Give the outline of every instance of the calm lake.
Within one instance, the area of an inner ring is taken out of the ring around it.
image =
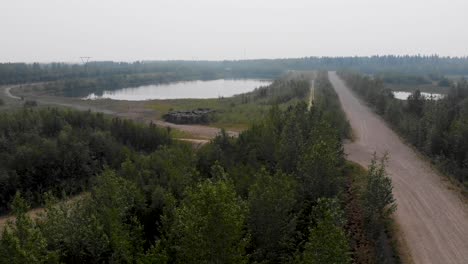
[[[427,99],[438,100],[444,97],[445,95],[437,93],[431,93],[421,92],[421,95]],[[411,92],[399,91],[394,91],[393,93],[395,98],[401,100],[407,100],[409,95],[413,94]]]
[[[270,85],[272,81],[256,79],[219,79],[217,80],[213,80],[203,81],[199,80],[195,81],[179,82],[164,84],[152,85],[148,85],[130,88],[125,88],[112,91],[104,91],[102,95],[97,95],[93,93],[84,98],[93,100],[107,98],[117,100],[139,101],[157,99],[171,99],[194,98],[202,99],[203,98],[208,98],[229,97],[235,95],[252,91],[257,87]]]

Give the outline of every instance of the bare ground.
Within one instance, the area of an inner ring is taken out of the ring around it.
[[[0,217],[0,236],[1,236],[4,229],[7,226],[8,222],[14,222],[16,218],[14,217],[16,216],[9,215],[5,215]],[[39,208],[35,208],[28,211],[27,214],[30,217],[34,219],[38,217],[37,216],[45,211],[45,209],[41,207]]]
[[[72,108],[79,110],[90,110],[94,112],[99,112],[111,115],[143,122],[152,122],[160,126],[176,129],[193,135],[193,139],[189,137],[183,140],[198,144],[202,144],[206,143],[220,133],[221,129],[219,128],[202,125],[187,125],[175,124],[156,119],[156,112],[145,107],[146,101],[139,102],[121,101],[113,101],[109,103],[110,100],[98,100],[94,101],[72,98],[49,96],[35,96],[28,94],[24,99],[34,100],[43,105],[53,105]],[[4,97],[13,101],[21,102],[21,98],[11,93],[11,89],[20,86],[18,85],[1,87]],[[231,136],[238,136],[239,132],[235,131],[225,131]]]
[[[308,109],[310,110],[312,106],[314,98],[315,93],[314,88],[315,90],[315,80],[311,80],[310,83],[310,91],[308,101]]]
[[[382,119],[375,114],[356,97],[345,85],[335,72],[329,72],[329,78],[338,94],[344,110],[354,131],[355,141],[346,143],[345,150],[349,159],[364,166],[368,165],[375,151],[379,156],[388,151],[390,158],[387,169],[392,179],[394,187],[393,192],[398,204],[395,218],[400,228],[401,234],[414,263],[438,263],[442,264],[461,263],[468,263],[468,208],[456,192],[449,189],[449,183],[440,175],[431,168],[430,164],[423,160],[409,147],[388,127]]]

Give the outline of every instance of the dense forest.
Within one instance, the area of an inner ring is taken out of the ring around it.
[[[82,192],[89,184],[88,182],[92,176],[102,172],[104,168],[118,168],[128,155],[133,151],[152,152],[162,145],[170,145],[172,141],[167,130],[151,124],[147,126],[116,118],[112,119],[107,118],[100,114],[95,114],[88,112],[67,111],[54,109],[37,109],[26,108],[16,112],[0,112],[0,178],[0,212],[5,212],[14,195],[18,190],[34,206],[40,204],[42,193],[49,191],[55,195],[62,195],[62,192],[72,195]]]
[[[468,83],[464,80],[452,83],[448,89],[448,95],[439,100],[432,100],[421,95],[419,90],[414,91],[406,100],[398,100],[394,98],[392,91],[385,86],[383,80],[349,72],[340,72],[342,76],[350,87],[359,94],[402,135],[422,152],[429,156],[436,165],[446,173],[453,176],[457,181],[468,187],[468,146],[465,142],[468,142]]]
[[[347,205],[349,201],[349,175],[357,168],[346,162],[341,140],[349,135],[349,127],[325,72],[316,79],[316,97],[310,111],[304,102],[283,110],[276,106],[271,107],[268,116],[234,138],[222,132],[208,144],[197,149],[170,139],[166,130],[118,119],[111,119],[99,114],[51,109],[27,109],[2,114],[0,121],[2,159],[9,160],[2,164],[2,187],[9,186],[8,196],[3,197],[3,205],[10,204],[17,221],[3,230],[0,241],[0,263],[273,263],[382,263],[378,244],[389,216],[395,209],[391,183],[385,172],[385,160],[379,162],[375,159],[367,172],[361,173],[364,181],[356,201],[361,213],[357,215],[364,228],[359,236],[351,233],[350,221],[356,221],[356,214],[351,218]],[[30,203],[45,203],[44,214],[34,219],[26,214]],[[363,239],[372,245],[370,252],[360,249]],[[57,198],[78,194],[67,202],[60,202]],[[74,187],[61,193],[64,184]]]
[[[130,76],[136,75],[144,79],[143,82],[148,82],[148,78],[153,75],[157,81],[159,75],[168,75],[181,80],[196,79],[200,79],[204,80],[222,78],[247,78],[251,77],[268,78],[272,78],[281,74],[283,70],[278,68],[272,69],[263,62],[251,61],[228,61],[222,62],[200,61],[138,61],[133,63],[119,62],[91,62],[84,64],[50,63],[46,64],[35,63],[31,64],[21,63],[0,63],[0,84],[8,84],[34,82],[46,82],[62,80],[99,79],[109,80],[115,78],[118,80],[124,79]]]
[[[391,56],[353,57],[313,57],[282,59],[269,59],[226,61],[140,61],[132,63],[120,62],[90,62],[83,65],[60,63],[41,64],[37,63],[30,64],[20,63],[0,63],[0,84],[6,84],[36,82],[45,82],[61,80],[73,80],[85,78],[101,79],[124,78],[125,76],[137,74],[147,76],[162,74],[170,74],[178,76],[183,79],[192,78],[204,79],[227,78],[274,78],[289,70],[334,70],[351,69],[367,73],[389,73],[394,72],[412,75],[423,74],[430,74],[434,76],[453,75],[465,75],[468,71],[468,57],[414,56]]]

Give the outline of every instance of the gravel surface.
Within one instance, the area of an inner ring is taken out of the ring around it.
[[[395,217],[412,258],[415,263],[438,263],[442,264],[461,263],[468,263],[468,205],[464,203],[456,191],[450,189],[450,184],[440,175],[431,168],[430,164],[421,158],[392,131],[380,117],[375,114],[358,99],[345,85],[335,72],[329,72],[329,78],[339,96],[343,109],[346,113],[356,137],[355,141],[345,144],[345,150],[349,159],[364,166],[368,165],[374,152],[380,155],[388,151],[390,159],[387,169],[393,181],[394,187],[394,193],[398,206]]]

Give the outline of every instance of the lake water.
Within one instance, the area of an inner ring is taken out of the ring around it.
[[[91,94],[84,98],[93,100],[107,98],[115,100],[141,101],[145,100],[160,99],[207,98],[229,97],[235,95],[252,91],[258,87],[265,86],[271,84],[271,81],[256,79],[219,79],[217,80],[213,80],[203,81],[199,80],[195,81],[179,82],[164,84],[152,85],[148,85],[130,88],[125,88],[112,91],[104,91],[102,95]]]
[[[435,93],[431,93],[421,92],[421,95],[427,99],[439,100],[440,99],[444,97],[446,95]],[[399,91],[393,91],[393,93],[396,99],[403,100],[407,100],[409,95],[413,94],[411,92]]]

